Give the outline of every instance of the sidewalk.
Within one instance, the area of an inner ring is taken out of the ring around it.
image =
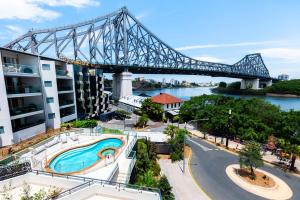
[[[263,160],[269,163],[272,163],[279,162],[279,160],[276,155],[271,155],[271,153],[270,152],[266,152],[263,156]],[[232,149],[238,149],[238,150],[242,149],[244,145],[237,143],[233,141],[229,140],[229,142],[228,147]],[[189,132],[198,137],[202,138],[205,136],[200,131],[194,130],[189,130]],[[215,141],[215,137],[208,134],[206,134],[206,140],[207,140],[214,143]],[[298,158],[295,163],[295,167],[299,170],[300,170],[300,161]],[[221,143],[221,138],[219,137],[216,138],[217,143]],[[225,143],[225,137],[224,139],[223,144]]]
[[[176,200],[210,200],[210,198],[199,188],[197,184],[194,180],[191,174],[188,166],[186,166],[186,169],[184,175],[182,172],[182,162],[180,163],[178,162],[172,163],[170,159],[160,159],[159,162],[161,169],[163,174],[165,174],[169,181],[171,186],[173,187],[172,192],[174,193],[175,197]],[[186,159],[186,163],[188,163],[188,159]]]

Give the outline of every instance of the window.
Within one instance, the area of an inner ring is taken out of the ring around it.
[[[54,98],[52,97],[47,97],[46,100],[47,103],[54,103]]]
[[[55,113],[49,113],[48,115],[48,119],[54,119],[55,117]]]
[[[52,81],[44,81],[45,88],[46,87],[52,87]]]
[[[169,108],[169,104],[167,104],[167,110]]]
[[[42,64],[42,69],[45,70],[50,70],[50,64]]]
[[[4,132],[4,127],[2,126],[0,126],[0,134],[3,134]]]

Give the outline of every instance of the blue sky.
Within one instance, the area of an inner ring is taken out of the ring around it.
[[[165,0],[62,0],[6,0],[0,2],[0,46],[31,29],[52,27],[74,23],[106,14],[124,6],[155,34],[171,46],[179,50],[186,55],[203,60],[227,63],[231,64],[236,62],[246,54],[260,52],[272,76],[276,76],[281,73],[289,74],[291,78],[300,78],[300,0],[245,0],[241,1],[235,0],[187,0],[183,1]],[[164,76],[168,79],[175,78],[175,79],[202,82],[207,81],[232,80],[230,79],[205,77],[201,76],[182,76],[144,75],[161,80]]]

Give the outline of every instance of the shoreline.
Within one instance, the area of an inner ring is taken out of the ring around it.
[[[297,98],[300,98],[300,95],[291,94],[287,94],[273,93],[266,93],[265,97],[266,96],[281,97]]]

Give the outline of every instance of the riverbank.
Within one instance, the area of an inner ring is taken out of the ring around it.
[[[280,97],[295,98],[300,98],[300,95],[289,94],[285,94],[271,93],[266,93],[267,96]]]
[[[162,92],[167,93],[182,99],[185,100],[189,100],[191,97],[196,96],[204,95],[204,94],[208,95],[214,93],[211,91],[214,87],[196,87],[194,88],[171,88],[157,89],[145,91],[137,90],[136,89],[133,93],[136,95],[140,95],[138,94],[144,93],[150,96],[153,96],[158,94]],[[224,94],[227,96],[232,96],[236,98],[252,98],[254,97],[263,99],[277,106],[280,106],[282,110],[287,111],[291,109],[298,110],[300,110],[300,100],[299,98],[284,96],[286,97],[277,96],[255,95],[250,95],[228,94]]]

